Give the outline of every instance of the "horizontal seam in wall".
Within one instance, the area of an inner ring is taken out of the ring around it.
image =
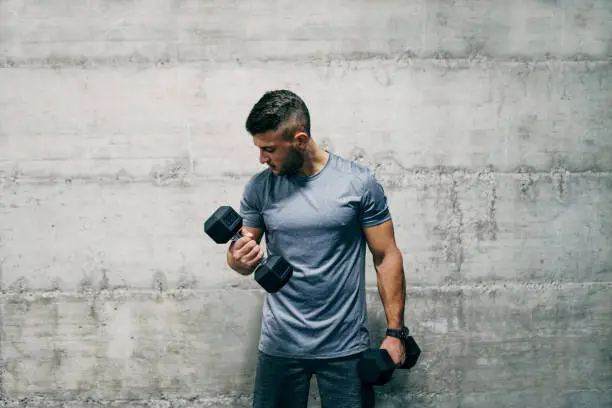
[[[183,184],[188,185],[200,181],[211,181],[211,182],[232,180],[236,181],[250,179],[256,172],[247,174],[220,176],[202,176],[190,174],[174,177],[131,177],[127,175],[116,174],[81,176],[60,175],[49,177],[13,176],[8,173],[3,174],[0,170],[0,184],[12,184],[16,185],[23,184],[55,184],[76,183],[89,184],[93,183],[116,184],[124,184],[128,183],[135,184],[151,183],[158,184]],[[538,171],[510,172],[465,171],[461,170],[438,171],[432,170],[418,172],[376,173],[381,180],[387,177],[402,177],[407,178],[450,176],[462,175],[467,176],[482,177],[486,176],[495,177],[519,177],[529,176],[542,177],[558,176],[569,177],[574,176],[607,178],[612,176],[612,172],[608,171],[603,172],[583,171],[570,171],[562,169],[554,169],[547,172]]]
[[[254,288],[244,288],[229,286],[227,287],[215,287],[207,289],[191,289],[179,290],[175,289],[162,291],[126,288],[105,290],[92,290],[80,292],[74,291],[52,291],[46,290],[4,291],[0,294],[0,298],[15,298],[15,297],[36,299],[41,298],[76,298],[89,299],[93,294],[100,300],[105,298],[114,299],[119,297],[150,298],[162,297],[167,298],[181,298],[197,296],[205,293],[224,292],[228,291],[250,293],[264,293],[262,289]],[[467,284],[447,284],[439,286],[407,286],[407,294],[436,292],[434,293],[451,293],[468,291],[474,293],[487,293],[493,291],[499,291],[528,290],[532,291],[549,290],[562,290],[579,288],[594,287],[612,288],[612,282],[603,281],[601,282],[537,282],[519,283],[515,282]],[[372,295],[378,295],[378,290],[376,286],[368,286],[365,291]]]
[[[402,62],[401,66],[408,66],[415,62],[422,62],[434,64],[453,62],[464,62],[476,65],[480,64],[519,65],[545,65],[551,63],[558,63],[581,64],[587,63],[606,64],[612,63],[612,56],[590,58],[586,56],[574,57],[556,57],[538,55],[530,56],[500,56],[496,57],[475,55],[452,56],[441,53],[441,57],[423,57],[401,54],[394,55],[378,54],[363,56],[336,54],[309,55],[283,58],[267,57],[269,58],[231,57],[211,59],[207,58],[179,58],[163,55],[151,58],[139,56],[126,56],[122,55],[102,57],[75,56],[22,58],[7,56],[0,57],[0,69],[63,67],[71,68],[99,67],[110,66],[115,67],[119,64],[132,65],[139,65],[162,66],[166,68],[194,63],[208,63],[221,64],[230,63],[238,65],[246,65],[250,63],[275,63],[284,62],[298,64],[312,64],[324,66],[333,62],[365,62],[375,60],[379,61]]]

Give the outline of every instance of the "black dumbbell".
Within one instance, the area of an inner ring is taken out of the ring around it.
[[[205,221],[204,226],[205,233],[211,237],[217,244],[226,243],[233,239],[238,239],[241,237],[239,233],[243,225],[241,216],[230,206],[221,206]],[[272,293],[276,292],[285,285],[294,272],[292,268],[283,258],[276,256],[269,256],[260,260],[255,269],[254,273],[255,279],[267,292]]]
[[[376,385],[383,385],[388,382],[397,367],[388,353],[386,349],[370,349],[365,351],[358,362],[357,367],[361,380],[366,383]]]
[[[410,369],[415,365],[421,353],[421,350],[412,336],[409,336],[404,344],[406,355],[404,363],[399,367],[394,363],[387,350],[383,349],[371,349],[364,352],[357,365],[358,372],[363,382],[375,385],[383,385],[390,381],[393,374],[396,369]]]

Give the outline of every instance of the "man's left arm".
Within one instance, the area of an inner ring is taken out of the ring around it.
[[[385,312],[388,329],[401,329],[404,325],[404,315],[406,287],[402,255],[395,241],[393,221],[389,219],[383,223],[372,227],[363,228],[368,247],[372,254],[374,266],[376,270],[378,290]],[[402,342],[397,337],[386,336],[380,347],[387,349],[396,364],[404,363],[405,351]]]

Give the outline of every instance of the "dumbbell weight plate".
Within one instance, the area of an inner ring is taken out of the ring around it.
[[[204,226],[205,233],[210,237],[218,244],[229,242],[240,230],[243,224],[242,219],[236,211],[229,206],[221,206],[205,221]]]
[[[389,381],[397,365],[393,361],[387,350],[383,349],[371,349],[364,352],[357,365],[358,372],[363,382],[375,385],[384,385]]]
[[[276,256],[270,256],[262,261],[256,268],[254,272],[255,279],[267,292],[272,293],[276,292],[281,288],[282,288],[292,275],[292,268],[283,258]]]
[[[406,357],[404,363],[398,368],[403,369],[409,369],[413,367],[416,363],[421,354],[421,350],[412,336],[408,336],[408,337],[404,344],[405,348]]]

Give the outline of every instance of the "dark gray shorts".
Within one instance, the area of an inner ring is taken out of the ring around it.
[[[373,387],[362,382],[358,375],[356,366],[361,354],[340,358],[315,360],[293,359],[275,357],[259,352],[254,389],[253,408],[307,408],[309,389],[311,377],[315,376],[320,395],[322,408],[373,408],[375,397]]]

